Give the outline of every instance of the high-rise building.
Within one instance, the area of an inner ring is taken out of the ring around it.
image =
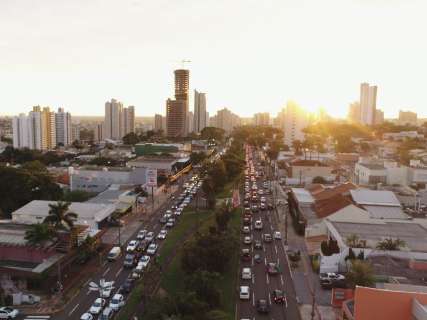
[[[135,132],[135,108],[134,106],[131,106],[123,108],[122,123],[121,133],[122,137],[132,132]]]
[[[367,125],[371,125],[375,124],[376,107],[377,93],[377,86],[371,86],[367,83],[362,83],[360,87],[360,123]]]
[[[416,125],[417,123],[417,113],[409,111],[404,111],[400,110],[399,113],[398,123],[405,125],[404,124]]]
[[[348,121],[349,121],[353,123],[360,123],[361,119],[361,114],[360,103],[357,101],[354,102],[349,105],[348,117],[347,115]]]
[[[189,111],[187,114],[188,133],[194,132],[194,116],[193,112]]]
[[[19,114],[21,115],[13,117],[12,122],[13,146],[15,148],[27,148],[34,149],[33,143],[34,141],[33,133],[33,128],[30,117],[24,114]]]
[[[104,125],[101,123],[99,124],[97,124],[94,129],[94,140],[95,142],[99,142],[103,140],[103,129]]]
[[[163,116],[159,114],[155,114],[154,121],[154,130],[157,131],[163,131],[166,129],[163,126]]]
[[[123,122],[122,118],[123,114],[123,104],[112,98],[111,101],[105,103],[105,115],[103,133],[104,134],[103,138],[106,139],[119,140],[123,137],[122,132],[123,134],[123,129],[121,129]]]
[[[188,112],[189,112],[188,108],[189,74],[189,70],[185,69],[179,69],[174,71],[175,79],[175,100],[168,99],[166,103],[166,118],[167,136],[174,137],[184,137],[188,134],[190,125],[189,126]]]
[[[186,100],[176,100],[168,99],[166,102],[166,116],[167,122],[166,126],[167,130],[167,137],[186,137],[186,123],[187,119],[186,104]]]
[[[80,124],[78,123],[72,125],[72,141],[80,141]]]
[[[266,126],[270,125],[270,115],[268,112],[264,112],[262,113],[258,113],[254,114],[254,125],[257,126]]]
[[[284,131],[284,141],[290,148],[295,140],[303,141],[305,136],[303,130],[303,129],[307,127],[309,123],[309,116],[307,112],[297,104],[293,102],[288,102],[286,106],[285,116]]]
[[[211,119],[212,123],[211,126],[214,126],[220,128],[224,130],[228,133],[232,131],[233,129],[241,124],[241,121],[239,117],[226,108],[217,111],[216,117],[215,115],[212,120],[212,117]]]
[[[384,122],[384,112],[382,110],[378,109],[376,109],[375,122],[376,125],[381,124]]]
[[[207,125],[207,124],[206,120],[208,116],[206,114],[206,94],[198,91],[194,89],[194,120],[193,131],[197,133],[201,132]]]
[[[72,134],[71,115],[69,112],[65,112],[63,108],[58,108],[58,110],[56,114],[55,115],[56,135],[56,139],[57,145],[67,146],[68,145],[72,143]]]

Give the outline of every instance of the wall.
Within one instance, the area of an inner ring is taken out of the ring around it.
[[[57,253],[54,248],[44,249],[37,248],[28,246],[0,246],[0,260],[5,260],[36,263],[41,263],[43,260],[48,258]]]
[[[294,178],[298,179],[301,177],[303,181],[307,179],[308,178],[313,178],[317,176],[321,176],[325,178],[328,178],[335,175],[332,174],[332,167],[314,166],[292,166],[291,169],[291,177]]]

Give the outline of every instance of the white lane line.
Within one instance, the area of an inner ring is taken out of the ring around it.
[[[267,267],[267,263],[266,256],[264,260],[265,260],[265,264]]]
[[[255,284],[255,275],[253,275],[252,278],[252,284]]]
[[[280,264],[279,257],[277,259],[277,265],[279,265]]]
[[[122,266],[116,273],[115,275],[116,279],[121,272],[122,272],[123,268]]]
[[[275,248],[276,256],[278,253],[277,244],[276,246],[275,244]]]
[[[288,306],[287,299],[285,296],[285,308],[289,307]]]
[[[254,307],[255,305],[255,296],[253,292],[252,297],[252,303]]]
[[[91,295],[89,294],[93,291],[89,290],[88,290],[86,294],[87,295]]]
[[[70,315],[78,308],[79,304],[80,303],[76,304],[74,308],[69,312],[68,316],[72,316]]]
[[[269,304],[271,307],[272,302],[271,304],[271,296],[269,292],[268,296],[269,300]]]
[[[266,275],[266,283],[268,286],[270,282],[268,272]]]
[[[284,282],[283,275],[280,275],[280,278],[282,286],[284,286]]]
[[[90,278],[84,283],[83,287],[84,286],[88,285],[88,283],[92,280]]]
[[[104,276],[110,271],[110,267],[108,267],[103,273],[102,275]]]
[[[254,266],[254,258],[252,258],[251,261],[251,265]]]

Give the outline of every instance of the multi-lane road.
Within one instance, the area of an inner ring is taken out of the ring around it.
[[[279,221],[276,210],[259,210],[252,213],[252,221],[249,235],[241,232],[241,249],[248,248],[252,258],[248,261],[241,260],[239,274],[239,286],[250,286],[250,300],[239,300],[237,303],[237,319],[249,319],[253,320],[258,319],[300,319],[293,282],[292,283],[289,261],[286,254],[286,247],[282,239],[274,239],[268,243],[263,240],[263,235],[267,233],[273,237],[274,232],[279,230]],[[277,289],[281,290],[285,292],[286,300],[283,304],[278,304],[274,303],[272,292]],[[268,303],[270,307],[269,313],[261,313],[257,311],[257,301],[264,298]],[[276,263],[279,267],[279,273],[275,275],[269,275],[266,271],[267,265],[271,262]],[[241,275],[242,269],[246,267],[251,268],[252,274],[252,279],[242,280]],[[266,190],[263,186],[264,179],[261,176],[256,182],[258,189]],[[262,230],[255,230],[255,221],[261,220],[263,225]],[[253,239],[251,244],[244,244],[243,240],[245,236],[249,236]],[[261,241],[262,245],[262,249],[255,249],[254,246],[255,241]],[[267,202],[273,203],[272,195],[263,195],[267,197]],[[253,257],[258,253],[260,256],[260,262],[256,262]],[[259,205],[259,198],[254,204]],[[254,164],[256,171],[257,166]],[[258,162],[254,159],[254,163]]]

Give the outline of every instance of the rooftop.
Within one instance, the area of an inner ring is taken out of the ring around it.
[[[295,197],[300,204],[310,204],[314,203],[314,199],[309,191],[304,188],[291,188],[292,191]]]
[[[348,193],[349,191],[357,188],[357,186],[352,183],[348,182],[346,183],[340,184],[336,186],[329,188],[325,188],[322,191],[315,193],[312,192],[312,194],[316,200],[323,200],[334,197],[336,195]]]
[[[292,161],[291,165],[294,166],[314,166],[321,167],[319,166],[326,167],[327,167],[327,165],[320,161],[316,160],[294,160],[296,161]]]
[[[382,190],[357,189],[355,190],[350,190],[351,198],[359,205],[373,205],[392,206],[396,206],[400,207],[400,203],[396,196],[392,191]]]
[[[385,169],[384,165],[378,164],[361,163],[359,163],[357,164],[371,170],[385,170]]]

